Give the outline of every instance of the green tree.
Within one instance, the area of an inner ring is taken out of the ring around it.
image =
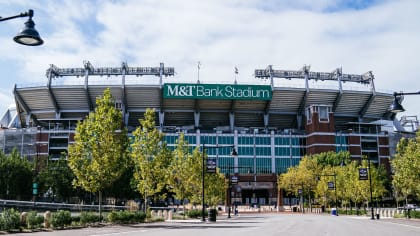
[[[193,204],[202,204],[202,182],[203,158],[205,163],[208,157],[206,153],[203,157],[203,152],[201,152],[199,147],[196,147],[193,152],[192,157],[190,160],[189,165],[190,174],[188,182],[193,194],[190,199]],[[205,173],[204,178],[205,186],[204,190],[205,198],[205,204],[213,207],[224,200],[226,190],[228,186],[223,175],[218,168],[216,173]]]
[[[408,203],[408,199],[410,196],[420,198],[420,184],[418,180],[420,175],[420,130],[414,139],[401,139],[397,146],[397,152],[394,159],[391,162],[394,174],[392,182],[394,190],[397,196],[397,199],[405,199],[406,203]]]
[[[296,196],[300,196],[304,198],[312,199],[313,191],[316,190],[317,182],[317,176],[319,176],[321,170],[321,166],[318,164],[316,159],[310,156],[303,157],[298,166],[290,167],[287,172],[280,175],[279,180],[279,188],[282,188],[286,190],[286,192],[292,194]]]
[[[73,172],[70,168],[66,159],[63,157],[58,160],[50,160],[47,167],[42,171],[38,174],[39,181],[39,185],[40,193],[44,193],[48,196],[54,200],[57,198],[61,200],[68,201],[70,197],[75,195],[76,189],[72,186],[72,182],[75,177]]]
[[[354,161],[350,161],[350,154],[346,152],[335,153],[331,152],[328,152],[304,157],[297,166],[289,168],[287,172],[279,176],[279,188],[284,188],[286,192],[298,195],[298,189],[303,189],[303,194],[307,196],[311,197],[312,191],[307,191],[312,189],[316,197],[321,199],[323,205],[334,202],[349,204],[352,202],[356,204],[362,203],[366,201],[370,201],[370,188],[369,181],[358,181],[358,168],[367,166],[366,160],[361,163]],[[377,168],[372,164],[370,169],[372,178],[372,189],[373,197],[378,198],[382,197],[386,193],[385,184],[387,178],[385,169],[381,166]],[[335,189],[332,190],[328,188],[328,182],[334,182],[335,179]]]
[[[127,148],[128,142],[127,135],[127,131],[123,124],[122,114],[121,111],[115,108],[115,102],[112,96],[109,88],[104,91],[103,96],[96,99],[96,107],[94,111],[90,113],[88,117],[77,125],[73,144],[69,145],[68,156],[68,163],[76,177],[73,182],[73,186],[79,186],[89,192],[94,193],[99,193],[99,204],[101,204],[101,194],[103,189],[114,183],[123,173],[127,164]]]
[[[168,191],[167,171],[171,161],[171,153],[163,139],[164,135],[155,126],[155,109],[147,109],[144,115],[144,119],[140,119],[140,125],[133,133],[133,141],[131,145],[131,151],[130,155],[133,161],[135,167],[134,174],[134,180],[136,189],[143,197],[145,201],[145,207],[147,207],[149,202],[149,198],[153,198],[153,200],[158,200],[161,198],[165,197]]]
[[[32,190],[32,182],[33,176],[32,165],[26,158],[22,158],[17,150],[13,149],[12,154],[6,155],[2,152],[0,152],[0,195],[6,198],[25,199],[30,198]]]
[[[176,198],[181,200],[182,205],[185,199],[190,199],[193,194],[195,190],[192,186],[191,174],[194,170],[192,168],[192,155],[189,150],[188,143],[184,137],[184,133],[181,133],[177,141],[177,146],[173,151],[172,160],[167,172],[169,176],[168,176],[167,180],[172,192],[174,193]]]

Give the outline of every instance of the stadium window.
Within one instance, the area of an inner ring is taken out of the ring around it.
[[[312,110],[311,112],[312,107],[307,107],[306,112],[307,124],[311,124],[312,122]]]
[[[319,114],[318,112],[319,118],[320,123],[321,121],[328,122],[329,120],[328,112],[329,108],[328,110],[329,107],[325,106],[319,106]]]
[[[118,101],[116,101],[115,104],[115,108],[119,110],[122,110],[122,102]]]

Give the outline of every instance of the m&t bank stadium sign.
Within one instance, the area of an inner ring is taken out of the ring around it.
[[[271,86],[265,85],[239,85],[217,84],[189,84],[185,83],[181,84],[175,83],[168,83],[164,84],[163,91],[163,97],[166,98],[191,99],[215,99],[238,100],[272,100],[272,93]]]

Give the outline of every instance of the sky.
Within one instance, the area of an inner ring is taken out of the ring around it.
[[[42,46],[30,47],[17,44],[12,39],[22,27],[27,18],[21,18],[0,22],[0,113],[4,112],[10,104],[14,104],[13,89],[15,85],[28,85],[34,83],[47,84],[45,73],[51,63],[61,68],[83,67],[83,61],[90,61],[94,67],[119,67],[123,61],[130,66],[158,66],[162,61],[166,66],[175,68],[176,75],[164,82],[197,82],[197,62],[201,64],[199,76],[202,83],[232,83],[236,77],[238,83],[255,84],[265,82],[253,76],[254,70],[273,65],[273,69],[297,70],[306,65],[311,65],[311,71],[330,72],[339,67],[347,74],[362,74],[371,70],[375,77],[375,87],[378,92],[420,92],[420,13],[420,1],[416,0],[334,0],[201,0],[96,0],[1,0],[0,5],[0,16],[5,17],[15,15],[33,8],[35,27],[45,42]],[[417,115],[420,119],[419,96],[405,96],[403,104],[407,111],[398,115]],[[234,73],[235,66],[240,73]]]

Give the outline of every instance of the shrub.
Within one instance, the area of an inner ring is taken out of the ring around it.
[[[202,217],[202,210],[200,209],[194,209],[187,211],[186,214],[189,218],[197,218]],[[204,215],[205,215],[209,214],[207,212],[207,210],[205,210]]]
[[[138,212],[120,211],[112,211],[112,212],[108,214],[108,221],[111,223],[125,224],[130,223],[137,223],[144,222],[146,215],[144,212]]]
[[[44,221],[44,217],[40,215],[35,211],[30,211],[32,212],[29,212],[26,219],[26,223],[28,228],[31,229],[41,228]]]
[[[79,225],[81,220],[80,217],[81,216],[76,215],[72,215],[71,217],[71,221],[73,225]]]
[[[0,230],[4,230],[9,231],[13,229],[19,229],[20,227],[20,214],[17,210],[13,209],[6,209],[0,217]]]
[[[83,225],[99,222],[100,222],[100,217],[96,213],[90,212],[81,212],[80,217],[80,223]]]
[[[146,214],[142,211],[138,211],[133,213],[134,215],[133,220],[134,218],[134,222],[141,223],[143,223],[144,222],[146,218]]]
[[[0,230],[4,230],[5,229],[5,225],[4,220],[1,213],[0,214]]]
[[[411,218],[418,218],[416,219],[420,218],[420,211],[412,210],[410,210],[410,214],[409,212]]]
[[[52,218],[51,222],[53,227],[56,228],[62,228],[65,226],[70,225],[72,220],[71,215],[69,211],[60,210],[52,214]]]

